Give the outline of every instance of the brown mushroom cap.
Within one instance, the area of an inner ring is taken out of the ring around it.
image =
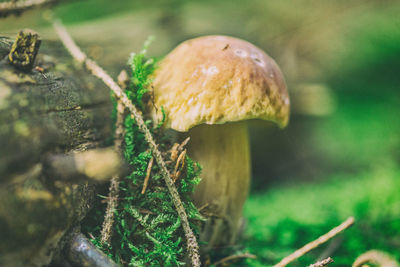
[[[281,128],[287,125],[289,114],[289,97],[282,73],[274,60],[267,55],[260,49],[248,42],[236,38],[224,36],[206,36],[185,41],[168,54],[160,63],[159,68],[155,71],[153,84],[154,96],[154,102],[157,109],[153,114],[154,120],[159,121],[162,116],[161,107],[165,109],[167,117],[164,126],[179,131],[186,131],[196,125],[204,123],[209,124],[220,124],[231,121],[237,121],[256,118],[276,122]]]

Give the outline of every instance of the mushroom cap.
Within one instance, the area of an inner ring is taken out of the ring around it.
[[[165,110],[166,116],[164,127],[183,132],[199,124],[222,124],[226,122],[245,120],[255,118],[272,121],[283,127],[288,124],[290,102],[285,82],[282,73],[274,60],[257,47],[246,41],[226,36],[205,36],[185,41],[179,45],[162,60],[153,75],[153,92],[155,109],[152,114],[154,120],[159,122],[162,117],[161,106]]]

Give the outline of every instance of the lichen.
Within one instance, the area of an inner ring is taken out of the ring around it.
[[[12,46],[8,58],[11,65],[20,70],[25,71],[30,71],[34,64],[35,59],[39,49],[41,41],[38,34],[30,30],[21,30],[17,36],[16,40]]]

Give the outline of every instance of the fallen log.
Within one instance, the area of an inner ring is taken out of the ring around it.
[[[75,157],[70,154],[106,146],[112,135],[110,92],[102,83],[76,66],[58,42],[43,41],[32,70],[20,71],[9,64],[8,52],[11,48],[12,40],[0,36],[0,253],[1,266],[39,266],[48,265],[54,258],[64,257],[61,252],[65,238],[71,229],[75,229],[90,208],[94,198],[94,188],[96,183],[85,180],[85,168],[81,166],[67,175],[58,175],[57,168],[66,161],[70,168],[74,158],[83,158],[93,163],[103,151],[95,152],[92,156]],[[68,179],[68,175],[77,176],[77,172],[81,177]],[[121,162],[113,162],[114,169]],[[65,153],[67,160],[62,160]],[[99,174],[103,180],[104,175]]]

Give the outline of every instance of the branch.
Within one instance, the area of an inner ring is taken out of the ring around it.
[[[27,10],[42,6],[54,4],[64,0],[16,0],[12,1],[4,2],[0,3],[0,17],[6,17],[12,14],[16,15],[20,15],[23,12]]]
[[[353,217],[349,217],[348,219],[338,226],[334,228],[327,233],[321,236],[317,239],[307,244],[290,255],[281,260],[278,264],[277,264],[272,267],[281,267],[285,266],[300,257],[319,246],[335,236],[352,225],[354,223],[354,219]]]
[[[114,267],[119,267],[101,251],[94,246],[83,234],[79,233],[75,233],[71,235],[70,239],[67,244],[67,256],[69,260],[76,266],[93,266]]]
[[[101,244],[110,243],[111,238],[112,234],[112,226],[114,222],[114,218],[115,210],[117,207],[117,202],[119,195],[119,175],[114,175],[111,180],[109,190],[107,201],[107,206],[105,215],[101,231],[101,238],[100,240]],[[120,153],[122,145],[123,139],[123,117],[124,107],[118,100],[117,107],[117,116],[116,123],[115,136],[114,147],[117,152]]]
[[[353,264],[352,267],[359,267],[365,265],[366,263],[370,263],[378,266],[385,267],[399,267],[399,264],[391,257],[387,254],[383,252],[376,250],[371,250],[364,253],[357,258]]]
[[[59,22],[54,22],[53,25],[55,30],[66,48],[72,56],[77,62],[82,64],[95,76],[102,80],[114,93],[119,100],[131,113],[134,117],[140,130],[144,133],[145,138],[149,145],[155,159],[161,170],[161,172],[171,196],[177,212],[181,220],[183,229],[187,240],[187,248],[192,265],[196,267],[200,266],[200,258],[198,250],[199,250],[197,240],[189,224],[187,215],[177,190],[174,184],[161,153],[150,131],[146,125],[141,114],[114,80],[94,61],[88,58],[79,48],[68,33],[63,25]]]
[[[331,263],[334,262],[332,258],[330,257],[329,257],[325,259],[317,262],[313,264],[309,265],[309,267],[321,267],[326,266]]]
[[[147,188],[150,177],[151,171],[153,164],[154,159],[152,156],[149,162],[147,167],[146,174],[144,181],[143,186],[141,193],[142,194],[144,194]]]

